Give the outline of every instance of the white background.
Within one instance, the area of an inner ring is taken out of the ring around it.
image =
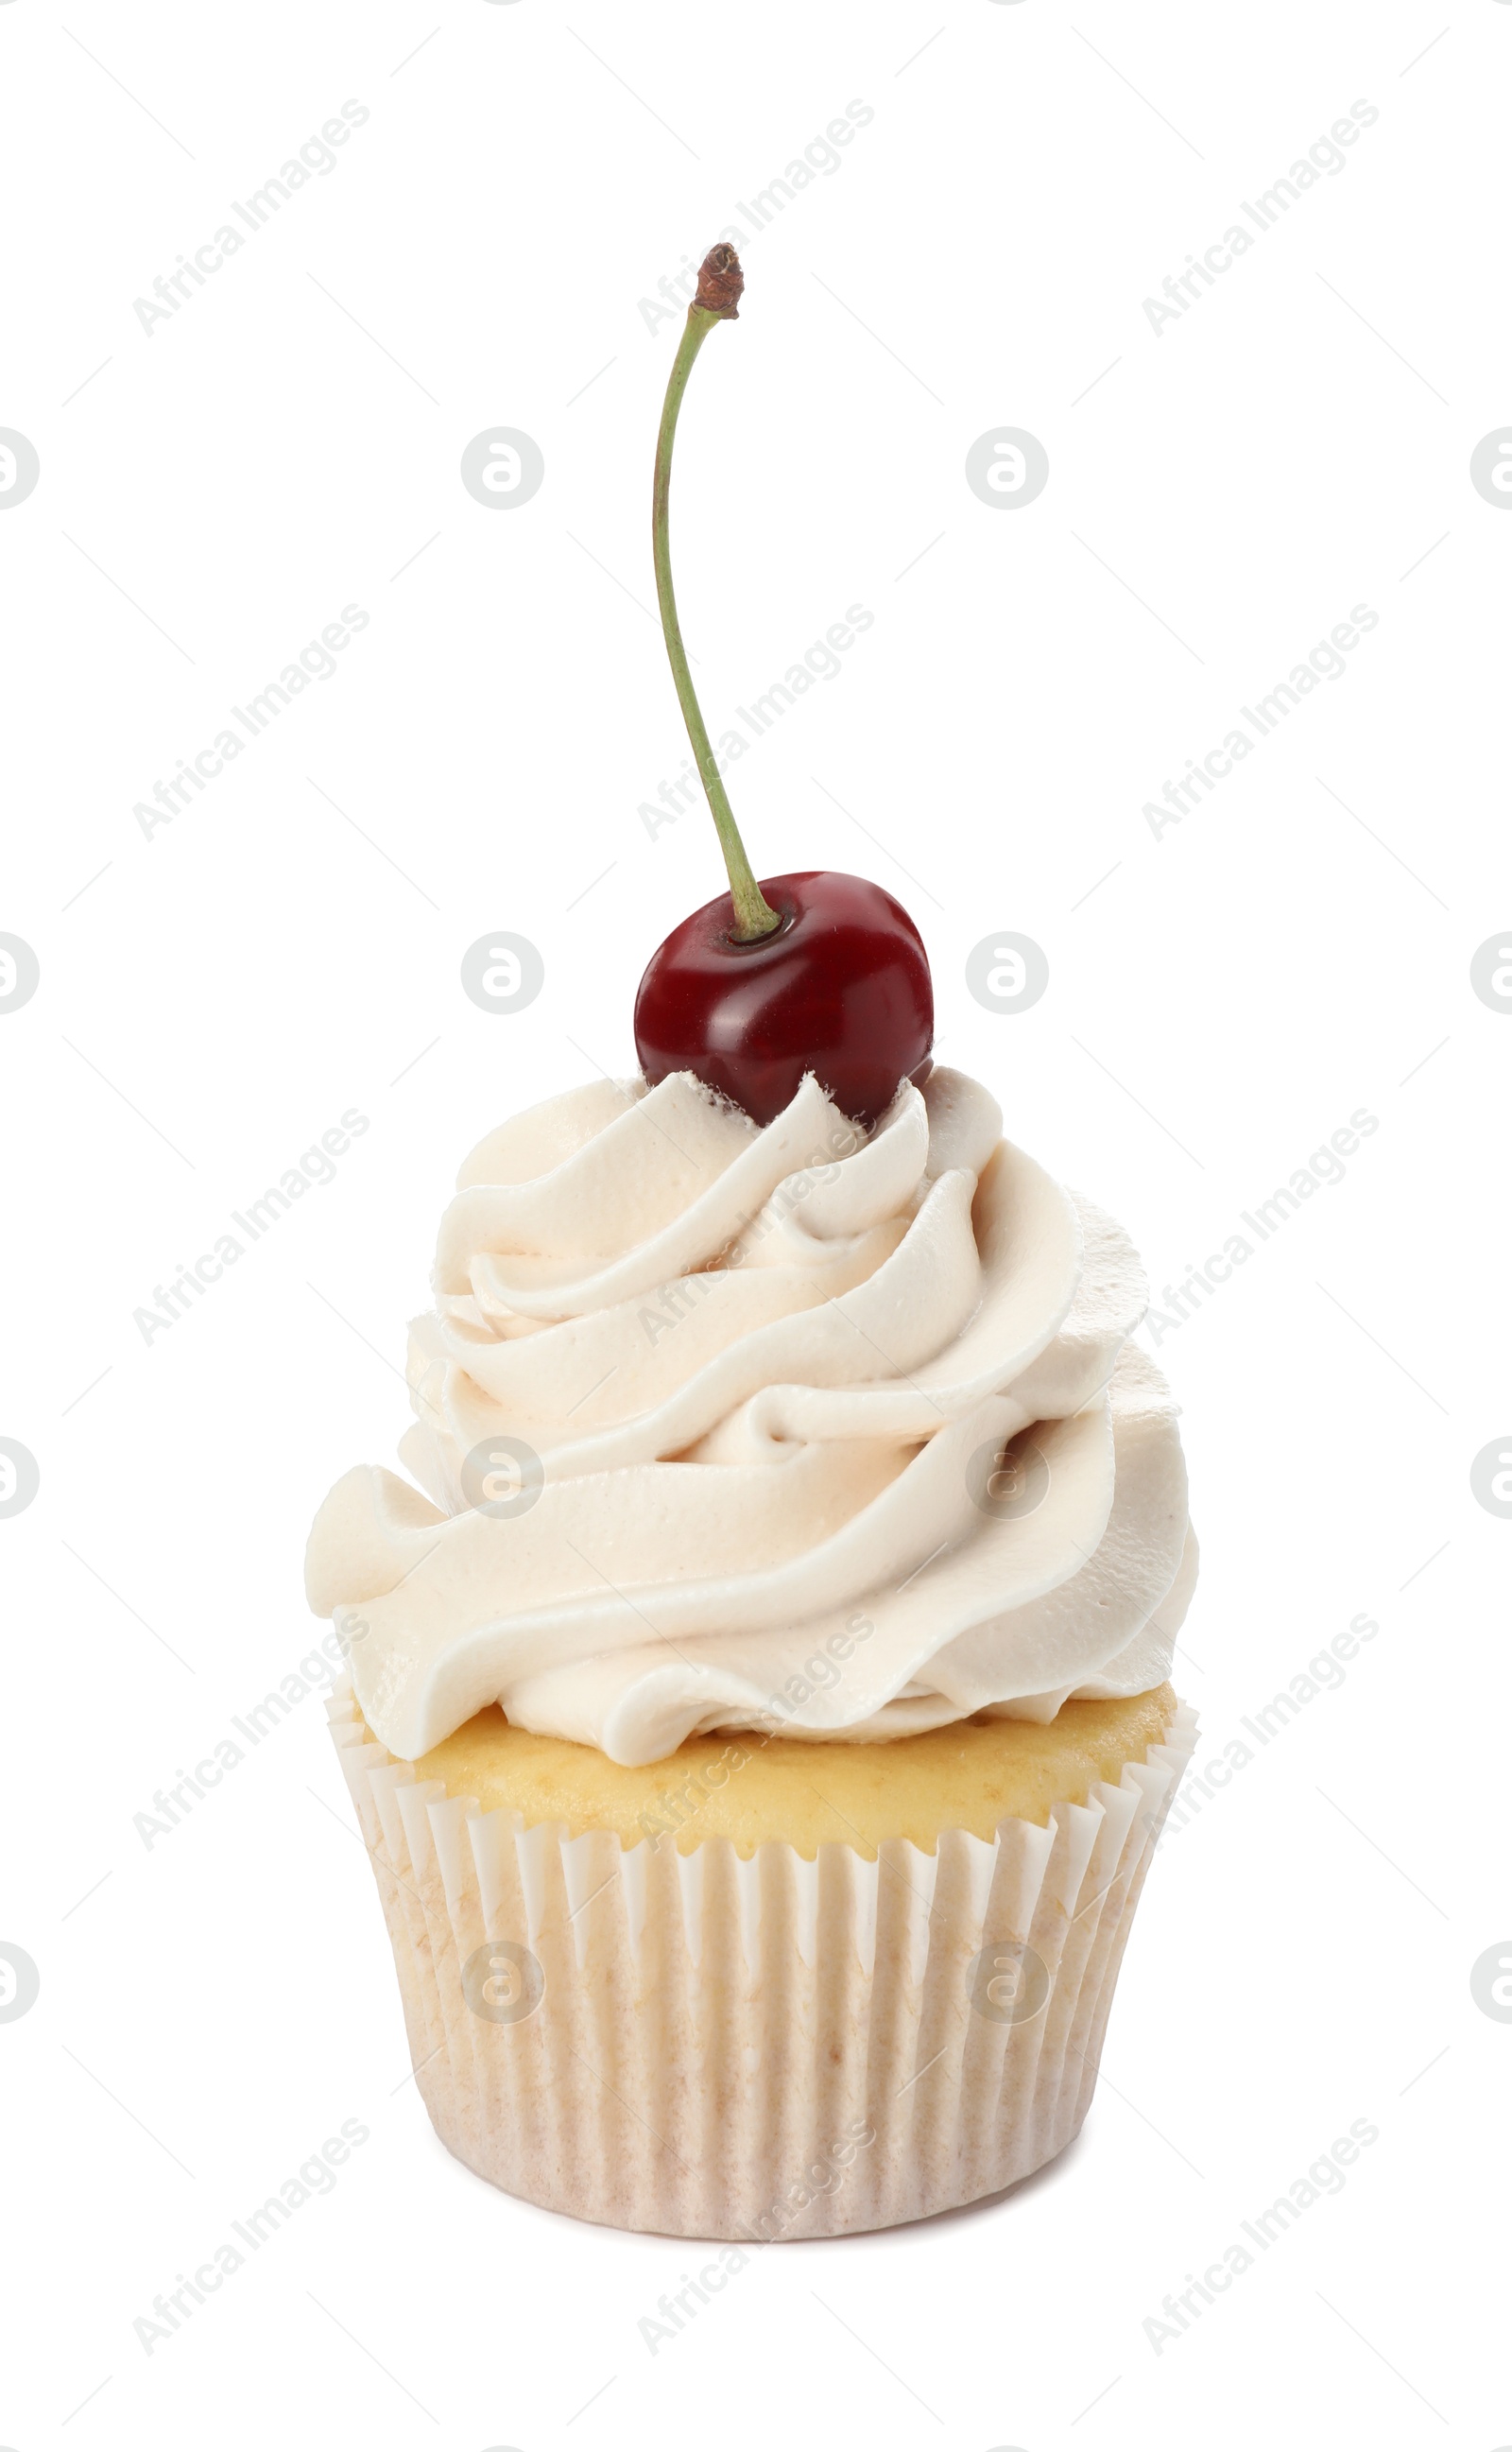
[[[1476,2007],[1469,1968],[1512,1930],[1504,1837],[1507,1525],[1472,1497],[1470,1461],[1508,1428],[1503,1117],[1510,1020],[1471,993],[1471,955],[1509,920],[1505,741],[1508,520],[1471,488],[1469,452],[1512,415],[1505,299],[1512,8],[1497,0],[1275,0],[1263,13],[1031,0],[616,10],[598,0],[268,0],[252,14],[3,0],[0,106],[7,305],[1,422],[35,445],[41,482],[0,520],[8,860],[0,925],[36,949],[41,988],[2,1017],[8,1333],[0,1429],[38,1458],[41,1494],[0,1527],[9,1756],[1,1931],[41,1968],[37,2006],[0,2030],[5,2077],[6,2444],[571,2446],[861,2439],[879,2446],[1506,2442],[1512,2417],[1492,2336],[1509,2029]],[[633,989],[655,943],[723,881],[701,813],[651,837],[637,812],[687,755],[653,616],[647,518],[654,431],[678,325],[638,308],[855,100],[874,115],[746,248],[747,305],[706,346],[682,423],[678,590],[710,720],[763,690],[855,603],[874,624],[730,774],[756,869],[856,868],[903,896],[932,947],[941,1057],[989,1079],[1012,1137],[1129,1223],[1158,1289],[1202,1259],[1361,1106],[1380,1121],[1350,1164],[1158,1350],[1182,1401],[1205,1571],[1177,1667],[1210,1755],[1359,1612],[1380,1635],[1163,1850],[1146,1895],[1087,2132],[1061,2165],[993,2208],[909,2230],[766,2253],[655,2359],[637,2329],[691,2251],[573,2225],[499,2196],[444,2155],[416,2096],[373,1886],[314,1699],[149,1850],[132,1822],[314,1643],[299,1578],[307,1519],[340,1470],[391,1452],[406,1415],[402,1344],[459,1157],[498,1118],[591,1073],[630,1071]],[[148,2359],[132,2323],[347,2118],[372,2134],[322,2197]],[[132,1313],[353,1105],[371,1129],[179,1324],[145,1342]],[[1253,2271],[1157,2357],[1143,2323],[1359,2118],[1380,2140]],[[1379,624],[1193,816],[1157,837],[1140,811],[1362,603]],[[183,815],[147,839],[132,810],[351,603],[369,626]],[[149,336],[132,308],[351,97],[370,113],[335,161]],[[1360,99],[1380,117],[1279,223],[1158,337],[1141,306]],[[501,927],[540,945],[547,984],[526,1013],[490,1018],[461,995],[462,950]],[[1051,985],[1031,1013],[990,1016],[965,991],[966,954],[1003,928],[1045,947]],[[461,486],[462,446],[498,424],[537,439],[545,484],[504,516]],[[1010,516],[967,489],[968,446],[1002,424],[1043,441],[1050,485]]]

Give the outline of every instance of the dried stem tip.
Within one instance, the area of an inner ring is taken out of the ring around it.
[[[727,243],[719,242],[708,253],[700,266],[695,307],[730,320],[737,319],[739,299],[743,292],[744,277],[736,251]]]

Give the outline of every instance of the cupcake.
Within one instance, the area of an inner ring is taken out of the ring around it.
[[[648,966],[635,1011],[639,1074],[567,1091],[488,1133],[463,1164],[437,1240],[434,1310],[411,1327],[403,1473],[359,1466],[327,1495],[308,1542],[308,1598],[334,1618],[351,1671],[330,1710],[388,1924],[419,2088],[449,2150],[512,2194],[602,2224],[749,2244],[882,2226],[991,2196],[1055,2156],[1082,2126],[1131,1915],[1195,1726],[1167,1680],[1197,1568],[1174,1408],[1158,1370],[1129,1339],[1147,1300],[1137,1256],[1118,1225],[1016,1148],[987,1088],[933,1060],[929,962],[913,921],[879,887],[824,871],[755,881],[688,682],[665,548],[672,436],[692,357],[740,295],[733,249],[711,254],[670,384],[658,457],[656,564],[668,652],[730,870],[731,891],[677,928]]]
[[[1156,1367],[1129,1342],[1146,1290],[1120,1228],[1001,1137],[998,1107],[979,1084],[939,1066],[863,1134],[809,1078],[765,1128],[686,1074],[573,1090],[490,1134],[465,1163],[438,1240],[436,1310],[411,1330],[413,1421],[399,1449],[410,1478],[361,1466],[329,1493],[309,1541],[308,1595],[343,1632],[352,1682],[333,1719],[388,1917],[420,2088],[442,2141],[476,2171],[538,2203],[624,2226],[733,2239],[806,2235],[900,2221],[999,2190],[1062,2148],[1082,2125],[1132,1908],[1190,1728],[1166,1679],[1196,1567],[1174,1411]]]

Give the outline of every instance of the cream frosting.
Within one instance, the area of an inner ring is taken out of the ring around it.
[[[684,1073],[660,1081],[595,1082],[545,1102],[488,1135],[464,1163],[438,1237],[435,1311],[412,1324],[408,1375],[416,1416],[399,1450],[416,1484],[373,1465],[344,1474],[316,1515],[305,1566],[311,1606],[337,1615],[363,1717],[392,1752],[412,1760],[493,1701],[520,1727],[592,1744],[624,1765],[658,1761],[695,1731],[753,1727],[815,1738],[891,1739],[983,1711],[1048,1721],[1066,1698],[1132,1696],[1164,1681],[1197,1569],[1174,1407],[1156,1366],[1128,1340],[1147,1303],[1137,1255],[1117,1224],[1003,1138],[997,1104],[969,1077],[937,1066],[921,1091],[907,1082],[870,1136],[842,1117],[812,1077],[764,1130]]]

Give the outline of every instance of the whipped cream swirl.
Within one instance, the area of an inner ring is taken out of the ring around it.
[[[1049,1721],[1066,1698],[1132,1696],[1163,1682],[1197,1570],[1174,1408],[1155,1365],[1127,1339],[1147,1307],[1139,1261],[1119,1226],[1003,1138],[997,1104],[969,1077],[936,1067],[921,1091],[907,1083],[870,1136],[842,1117],[812,1077],[765,1130],[687,1076],[588,1085],[545,1102],[488,1135],[463,1165],[438,1240],[435,1311],[412,1325],[408,1375],[416,1416],[399,1450],[415,1484],[372,1465],[344,1475],[318,1513],[306,1557],[311,1606],[337,1615],[364,1718],[393,1753],[413,1760],[493,1701],[520,1727],[592,1744],[622,1765],[658,1761],[694,1731],[750,1727],[814,1738],[888,1739],[985,1712]]]

